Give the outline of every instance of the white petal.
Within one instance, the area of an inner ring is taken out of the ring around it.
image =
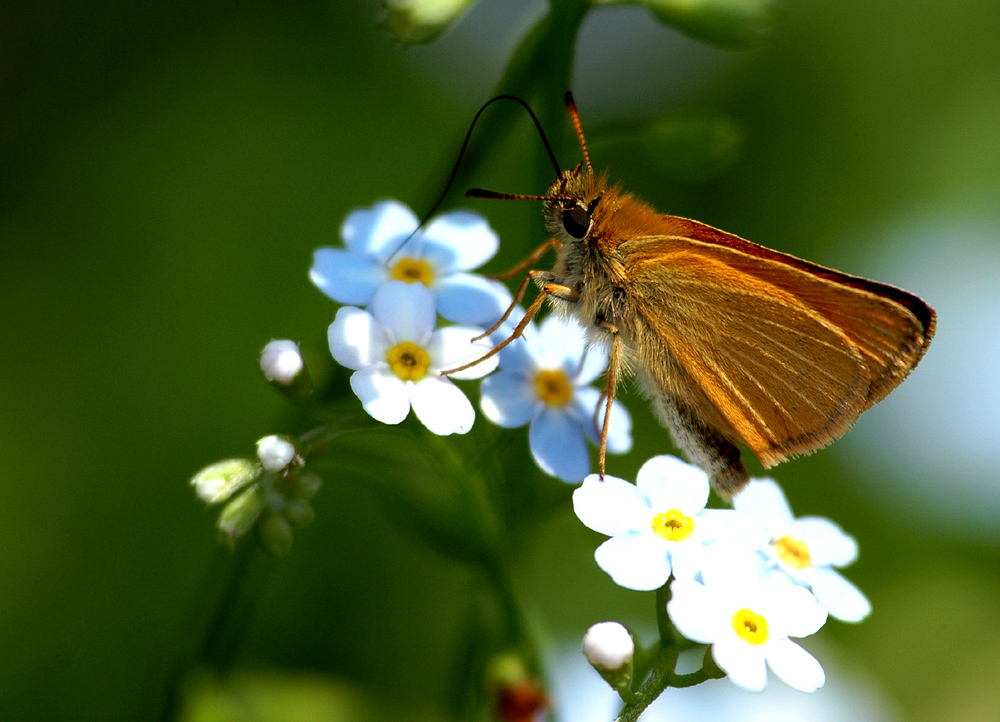
[[[484,379],[480,388],[481,397],[480,404],[485,416],[494,423],[505,428],[515,428],[523,426],[530,421],[539,402],[535,398],[532,390],[523,375],[519,373],[501,371]]]
[[[496,355],[480,361],[493,347],[488,338],[473,342],[472,339],[482,334],[482,329],[466,326],[451,326],[440,329],[433,334],[426,347],[431,359],[431,369],[436,372],[458,367],[474,361],[479,361],[473,367],[448,375],[455,379],[471,379],[480,378],[495,370],[498,364],[498,359]]]
[[[667,605],[668,615],[679,632],[687,639],[704,644],[710,644],[723,637],[727,622],[724,611],[720,609],[715,596],[702,584],[686,579],[676,579],[671,584],[671,598]]]
[[[611,576],[612,580],[621,587],[640,591],[648,591],[657,589],[665,584],[669,578],[671,569],[665,543],[653,535],[625,535],[611,538],[598,547],[595,553],[595,561],[600,568]]]
[[[356,252],[373,254],[383,261],[392,253],[398,249],[403,240],[417,228],[418,220],[406,206],[396,201],[386,200],[377,203],[370,208],[353,210],[346,218],[341,229],[341,235],[347,248]]]
[[[420,283],[407,283],[400,281],[391,281],[380,288],[374,296],[371,308],[372,314],[387,330],[393,343],[409,341],[421,346],[428,343],[435,326],[436,318],[433,294]]]
[[[692,517],[705,508],[709,493],[709,484],[707,475],[695,466],[686,463],[674,456],[662,455],[651,458],[640,469],[637,476],[637,486],[650,498],[654,511],[661,512],[671,508],[675,508]]]
[[[634,485],[616,477],[606,476],[603,481],[596,473],[585,478],[583,484],[573,492],[573,504],[575,513],[584,524],[595,531],[610,536],[624,535],[630,532],[645,532],[649,530],[652,515],[645,498]]]
[[[503,284],[479,275],[461,272],[445,276],[434,287],[438,311],[444,318],[457,323],[484,325],[490,325],[498,319],[511,303],[512,298],[509,290]]]
[[[438,435],[463,434],[468,432],[474,423],[475,413],[471,404],[462,391],[446,378],[438,376],[426,376],[412,386],[410,396],[415,414],[430,431]]]
[[[835,523],[827,519],[819,517],[803,517],[794,522],[791,529],[792,536],[808,544],[812,564],[817,566],[830,565],[841,567],[848,565],[857,559],[858,547],[856,540],[845,532]]]
[[[388,424],[398,424],[406,418],[410,408],[409,393],[403,381],[394,375],[386,364],[377,364],[358,371],[351,376],[350,383],[353,390],[361,401],[366,412],[378,421]]]
[[[701,576],[707,586],[712,587],[742,589],[756,587],[759,583],[759,572],[752,552],[741,546],[725,541],[719,541],[708,546]]]
[[[309,272],[310,280],[326,295],[339,303],[366,306],[370,303],[378,287],[386,278],[386,270],[380,260],[373,256],[335,248],[320,248],[314,252],[313,265]]]
[[[536,360],[537,367],[547,369],[562,369],[571,379],[576,377],[586,344],[585,332],[577,322],[550,315],[541,322],[538,333],[537,342],[531,345],[532,353]]]
[[[765,689],[767,682],[767,670],[762,645],[751,645],[741,640],[734,634],[716,642],[712,646],[712,654],[715,661],[722,670],[726,672],[732,682],[743,689],[754,692],[760,692]]]
[[[766,590],[763,603],[764,607],[761,611],[769,621],[771,634],[773,638],[810,636],[819,630],[827,621],[827,610],[819,604],[813,594],[806,588],[793,584],[778,583]]]
[[[483,216],[469,211],[455,211],[443,215],[431,222],[423,231],[426,254],[447,262],[441,266],[448,271],[466,271],[474,269],[491,259],[495,254],[499,246],[499,239]]]
[[[790,686],[804,692],[814,692],[825,684],[825,674],[819,662],[810,654],[800,646],[788,639],[772,641],[766,645],[766,656],[767,664],[777,676]]]
[[[733,497],[733,509],[755,516],[763,521],[767,526],[773,537],[780,537],[789,534],[793,520],[792,512],[783,491],[773,479],[752,479],[750,483],[740,492]]]
[[[338,310],[334,321],[328,329],[328,340],[331,352],[336,361],[345,367],[356,370],[370,366],[379,361],[384,361],[387,345],[384,330],[379,322],[366,311],[352,307],[344,307]]]
[[[607,450],[611,453],[627,453],[632,448],[632,437],[631,433],[632,425],[631,417],[626,407],[621,402],[616,400],[612,405],[611,415],[609,421]],[[572,402],[576,414],[588,437],[595,445],[599,444],[599,437],[598,430],[594,428],[595,416],[595,409],[601,396],[601,391],[589,386],[577,386],[574,390],[574,395]],[[603,425],[604,404],[595,418],[599,428]]]
[[[695,531],[692,538],[703,543],[719,540],[729,541],[753,550],[761,549],[770,539],[770,534],[762,521],[754,517],[733,510],[715,509],[704,509],[695,518]]]
[[[868,616],[872,610],[869,600],[856,586],[832,569],[826,568],[816,568],[811,587],[816,599],[833,617],[846,622],[859,622]]]
[[[563,411],[544,407],[536,411],[529,428],[529,444],[532,455],[540,468],[548,474],[555,476],[568,483],[580,483],[590,470],[590,460],[584,433],[579,424]]]

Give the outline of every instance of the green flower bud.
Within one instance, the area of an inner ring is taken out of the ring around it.
[[[219,516],[217,526],[222,534],[223,539],[230,547],[234,546],[237,540],[251,530],[265,507],[265,496],[257,487],[248,490],[228,503]]]
[[[290,500],[283,511],[285,517],[293,527],[300,527],[311,523],[315,518],[315,513],[308,501],[301,499]]]
[[[307,500],[312,498],[317,493],[321,486],[322,482],[317,475],[304,473],[300,475],[292,481],[291,493],[294,497]]]
[[[258,538],[262,546],[272,555],[278,557],[286,555],[291,549],[293,538],[292,530],[288,520],[284,516],[277,514],[269,514],[263,518],[258,526]]]
[[[775,0],[594,0],[598,4],[637,4],[647,7],[658,20],[704,42],[724,47],[743,47],[754,44],[763,38],[773,24],[776,8]]]
[[[247,459],[228,459],[211,465],[201,470],[190,481],[197,495],[201,500],[210,505],[225,501],[242,488],[257,478],[261,472],[261,466]]]
[[[424,44],[434,39],[475,0],[382,0],[388,13],[380,24],[393,34],[398,42],[409,45]]]

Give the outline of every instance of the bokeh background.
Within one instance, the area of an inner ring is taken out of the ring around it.
[[[518,39],[545,9],[536,0],[483,0],[428,47],[401,48],[380,28],[377,2],[236,3],[42,2],[9,4],[0,13],[0,429],[4,500],[0,518],[0,719],[156,719],[163,670],[217,561],[213,516],[194,498],[186,479],[219,457],[250,455],[257,437],[296,428],[297,416],[259,377],[256,355],[271,337],[297,339],[322,379],[328,371],[324,334],[336,308],[306,280],[313,248],[337,243],[340,223],[351,209],[391,196],[425,212],[443,184],[470,118],[492,92]],[[939,335],[913,377],[833,447],[775,470],[797,513],[829,516],[858,537],[862,557],[847,574],[871,597],[875,614],[857,627],[832,621],[808,646],[830,669],[832,685],[805,705],[803,694],[774,691],[787,719],[1000,720],[1000,333],[1000,5],[990,0],[801,0],[787,3],[770,40],[752,51],[715,50],[658,23],[640,7],[606,8],[587,17],[573,62],[573,86],[597,164],[665,212],[694,217],[782,251],[907,287],[939,309]],[[261,709],[281,709],[282,719],[439,719],[461,633],[462,612],[475,572],[419,543],[342,458],[330,466],[315,505],[319,520],[298,534],[290,557],[265,565],[257,603],[236,653],[237,679],[230,688],[196,675],[184,684],[186,719],[267,719]],[[566,509],[525,532],[517,579],[551,646],[553,665],[568,673],[585,626],[610,617],[652,630],[652,595],[619,590],[591,561],[598,540]],[[540,148],[523,123],[480,167],[472,182],[502,190],[539,193]],[[479,203],[502,237],[499,270],[545,239],[536,205]],[[636,420],[636,449],[612,468],[628,479],[645,459],[672,447],[639,398],[624,393]],[[661,145],[621,142],[630,128],[663,120],[685,140]],[[563,707],[580,702],[604,683],[584,668],[563,692]],[[684,718],[720,719],[724,689]],[[532,468],[523,438],[513,440],[527,477],[563,493]],[[579,159],[570,142],[560,155],[567,166]],[[405,477],[405,459],[388,468]]]

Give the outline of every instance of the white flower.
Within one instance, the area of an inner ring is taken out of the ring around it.
[[[733,510],[705,509],[709,494],[709,483],[705,472],[672,456],[664,455],[651,458],[639,469],[636,486],[616,477],[608,476],[602,481],[597,475],[588,476],[573,495],[574,510],[584,524],[594,530],[610,536],[595,552],[595,561],[618,585],[635,590],[654,590],[664,585],[672,573],[677,577],[693,577],[701,567],[707,544],[723,538],[752,550],[759,549],[768,539],[767,529],[757,519]]]
[[[622,624],[612,621],[607,621],[592,625],[583,637],[582,648],[585,657],[594,667],[611,671],[619,670],[632,661],[635,651],[635,643],[629,632]]]
[[[767,686],[767,666],[788,685],[805,692],[813,692],[824,684],[825,675],[818,661],[788,637],[806,637],[818,631],[827,620],[827,612],[805,588],[789,583],[769,584],[762,580],[751,552],[737,545],[719,542],[708,548],[700,575],[703,583],[690,579],[677,579],[671,585],[671,599],[667,605],[669,617],[679,632],[692,641],[711,645],[713,658],[734,684],[750,691],[759,692]]]
[[[271,472],[278,472],[284,470],[294,460],[296,453],[295,447],[288,441],[278,436],[272,435],[260,439],[257,443],[257,450],[259,459],[264,469]]]
[[[523,338],[514,341],[500,352],[500,371],[483,382],[481,389],[481,408],[488,419],[505,428],[514,428],[529,424],[529,444],[532,455],[545,472],[570,483],[580,482],[590,472],[590,459],[586,439],[600,443],[594,423],[603,424],[603,404],[599,410],[600,391],[588,385],[602,373],[608,361],[603,348],[587,345],[583,330],[578,324],[550,316],[537,327],[530,323],[525,327]],[[626,408],[617,400],[612,406],[607,447],[610,453],[624,453],[631,449],[631,420]],[[493,334],[493,341],[497,343],[508,336],[511,331],[504,329]]]
[[[736,509],[752,515],[764,522],[771,536],[771,542],[764,549],[770,570],[812,590],[817,599],[834,618],[849,622],[859,622],[871,612],[870,603],[861,591],[832,568],[849,565],[857,558],[858,550],[856,541],[833,522],[821,517],[803,517],[795,520],[785,495],[773,479],[754,479],[746,488],[734,497],[733,504]]]
[[[341,231],[346,248],[319,248],[315,252],[309,279],[324,293],[337,302],[366,307],[382,285],[391,280],[422,284],[434,292],[437,311],[447,320],[464,324],[481,324],[499,317],[511,301],[510,293],[502,284],[468,272],[492,258],[498,248],[499,240],[484,218],[471,212],[459,211],[444,214],[416,233],[419,221],[407,207],[395,201],[381,201],[369,209],[358,209],[347,215]]]
[[[291,384],[304,367],[304,362],[297,344],[290,340],[272,340],[263,349],[260,360],[260,367],[263,374],[268,381],[273,381],[286,387]]]
[[[411,406],[422,423],[435,434],[444,435],[469,432],[475,417],[474,409],[462,391],[439,372],[479,359],[493,347],[488,340],[470,342],[482,331],[477,328],[453,326],[435,330],[434,296],[422,285],[393,281],[380,288],[372,301],[370,312],[352,307],[340,308],[328,333],[331,353],[339,363],[356,371],[349,383],[369,414],[382,423],[399,424],[408,414]],[[479,378],[496,368],[497,360],[495,356],[452,376],[459,379]]]

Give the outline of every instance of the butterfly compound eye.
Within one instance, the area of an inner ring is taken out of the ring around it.
[[[571,209],[564,211],[563,218],[564,227],[567,233],[571,236],[578,239],[584,238],[589,230],[591,223],[591,217],[589,212],[585,209],[579,206],[575,206]]]

